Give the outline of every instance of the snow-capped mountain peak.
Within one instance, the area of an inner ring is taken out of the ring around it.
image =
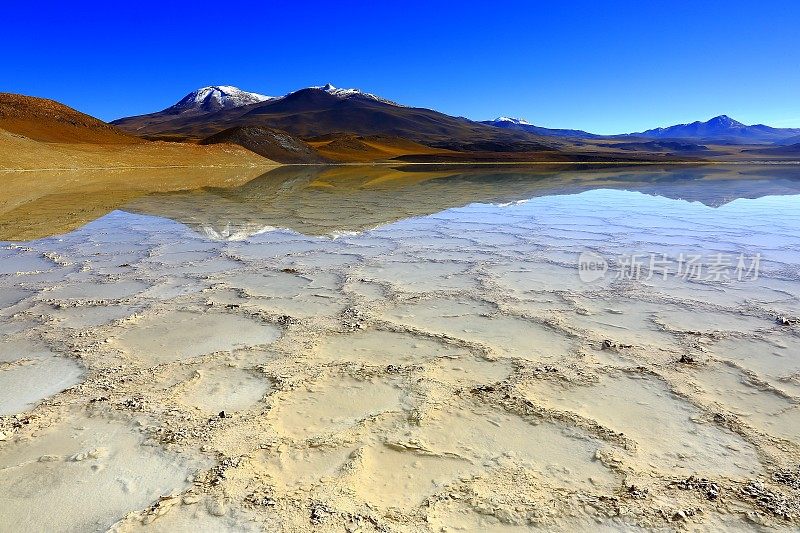
[[[199,113],[209,113],[263,102],[280,100],[289,95],[275,97],[241,90],[237,87],[225,85],[214,85],[200,88],[188,94],[175,104],[164,111],[170,114]],[[397,103],[354,88],[338,88],[329,83],[322,86],[313,86],[308,88],[320,90],[341,99],[356,97],[365,98],[399,107],[404,107]]]
[[[533,125],[524,119],[509,117],[501,116],[496,118],[493,122],[506,122],[519,125]]]
[[[191,110],[211,112],[223,109],[229,109],[266,101],[275,98],[265,95],[244,91],[236,87],[223,85],[204,87],[191,92],[168,110],[179,112],[183,112]]]
[[[329,94],[343,99],[355,96],[359,96],[371,99],[380,102],[396,106],[400,106],[400,104],[383,98],[371,93],[364,92],[359,89],[353,88],[338,88],[329,83],[322,86],[312,86],[311,89],[318,89],[326,92]]]

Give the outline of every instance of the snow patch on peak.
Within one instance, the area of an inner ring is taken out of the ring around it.
[[[359,89],[353,88],[338,88],[329,83],[322,86],[312,86],[311,89],[318,89],[326,92],[329,94],[343,99],[355,96],[359,96],[395,106],[402,107],[400,104],[383,98],[371,93],[364,92]]]
[[[534,125],[524,119],[518,118],[509,117],[501,116],[496,118],[493,122],[507,122],[519,125]]]
[[[228,109],[266,101],[275,98],[269,96],[245,91],[233,86],[222,85],[202,87],[188,94],[170,109],[179,112],[190,110],[215,111],[223,109]]]
[[[329,83],[322,86],[313,87],[324,91],[332,95],[340,97],[348,97],[354,95],[375,96],[368,93],[364,93],[358,89],[353,88],[347,89],[342,88],[338,88]]]

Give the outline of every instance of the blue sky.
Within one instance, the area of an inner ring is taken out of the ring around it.
[[[726,114],[746,123],[762,123],[783,127],[800,127],[800,1],[659,2],[553,2],[359,2],[346,0],[291,2],[162,2],[78,2],[10,2],[3,7],[4,29],[0,36],[0,90],[52,98],[106,120],[163,109],[198,86],[228,84],[271,95],[329,82],[342,87],[356,87],[404,103],[479,120],[502,115],[517,116],[547,127],[579,128],[599,133],[628,132]]]

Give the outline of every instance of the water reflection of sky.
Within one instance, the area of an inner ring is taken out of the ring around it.
[[[463,260],[501,261],[536,256],[549,257],[552,262],[568,263],[582,251],[591,250],[605,256],[612,264],[627,256],[660,254],[674,259],[683,254],[702,254],[706,260],[716,253],[751,257],[759,256],[764,274],[797,277],[800,258],[800,196],[766,196],[754,199],[739,198],[718,207],[634,191],[598,189],[575,194],[547,195],[503,204],[475,203],[387,222],[362,231],[348,231],[350,220],[317,219],[326,233],[305,236],[300,230],[312,223],[298,218],[300,223],[292,228],[292,217],[267,218],[269,210],[262,211],[263,220],[248,218],[246,227],[240,226],[248,204],[230,203],[228,212],[202,202],[211,197],[196,195],[192,220],[175,221],[170,218],[115,211],[66,235],[33,241],[25,244],[41,253],[65,253],[74,261],[93,261],[92,254],[139,256],[156,247],[165,251],[182,243],[202,241],[218,252],[263,249],[259,254],[307,254],[316,251],[336,253],[363,252],[365,247],[375,247],[375,253],[393,251],[434,260],[436,249],[451,259],[463,254]],[[212,218],[202,219],[207,209]],[[7,258],[14,250],[6,250]]]

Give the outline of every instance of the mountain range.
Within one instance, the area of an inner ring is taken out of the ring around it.
[[[615,135],[601,135],[581,130],[545,128],[519,118],[501,117],[487,121],[474,121],[461,117],[454,117],[430,109],[405,106],[373,94],[354,89],[343,89],[327,84],[301,89],[276,98],[249,92],[229,86],[210,86],[191,92],[174,105],[155,113],[119,119],[111,123],[131,133],[144,137],[199,140],[231,127],[242,126],[261,126],[282,130],[304,139],[334,134],[377,135],[395,136],[437,148],[474,151],[519,151],[559,149],[552,139],[642,139],[675,140],[723,144],[761,144],[782,143],[793,138],[800,138],[800,128],[775,128],[761,124],[746,125],[723,114],[708,120],[651,129],[640,132]]]
[[[196,89],[161,111],[118,119],[108,124],[51,100],[0,93],[0,168],[41,168],[38,164],[57,164],[63,159],[74,165],[100,167],[111,163],[122,166],[153,165],[169,154],[171,165],[192,165],[201,160],[211,164],[220,156],[229,165],[242,158],[250,164],[290,163],[405,162],[647,162],[753,160],[794,160],[800,155],[800,128],[775,128],[759,124],[746,125],[722,114],[712,119],[618,135],[600,135],[581,130],[545,128],[522,119],[502,116],[490,121],[476,121],[426,108],[409,106],[357,89],[344,89],[330,84],[308,87],[278,97],[248,91],[224,84]],[[105,155],[99,159],[86,147],[75,149],[76,144],[92,144]]]
[[[189,140],[197,141],[232,127],[264,127],[281,130],[305,140],[338,134],[397,137],[436,148],[466,151],[537,151],[553,149],[552,145],[524,132],[508,131],[459,117],[454,117],[429,109],[404,106],[378,96],[355,89],[340,89],[328,84],[323,86],[304,88],[281,97],[268,99],[248,104],[226,106],[214,111],[202,112],[207,105],[205,100],[196,101],[191,108],[171,106],[159,112],[116,120],[111,123],[135,135],[158,139]],[[202,93],[215,90],[226,92],[231,88],[218,86],[198,90]],[[238,91],[228,93],[243,101],[249,93]],[[181,100],[186,102],[196,91]]]
[[[488,121],[482,121],[482,123],[495,127],[526,132],[544,136],[580,138],[597,138],[602,136],[580,130],[568,129],[552,129],[534,125],[524,119],[507,117],[501,117]]]
[[[678,140],[730,144],[767,144],[771,143],[788,144],[800,143],[800,128],[775,128],[761,124],[753,125],[746,125],[733,119],[726,115],[721,115],[708,120],[651,129],[635,133],[603,136],[580,130],[566,129],[552,129],[534,125],[523,119],[507,117],[499,117],[491,121],[483,121],[482,123],[497,127],[529,132],[545,136],[583,138],[624,138],[628,137],[649,139]]]
[[[726,115],[721,115],[704,122],[697,121],[690,123],[652,129],[637,133],[630,134],[627,136],[661,139],[688,139],[704,141],[714,141],[733,144],[744,144],[777,143],[800,135],[800,128],[775,128],[761,124],[753,125],[746,125],[731,118]]]

